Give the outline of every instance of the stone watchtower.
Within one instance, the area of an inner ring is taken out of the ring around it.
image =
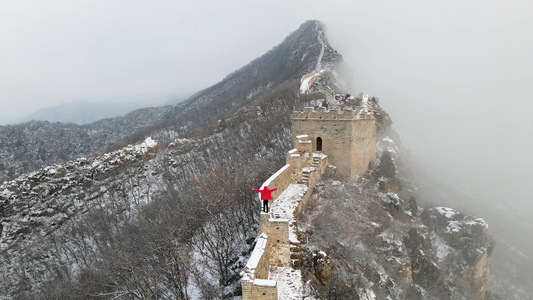
[[[355,179],[367,170],[369,162],[375,159],[376,155],[376,123],[373,114],[368,112],[365,107],[359,107],[355,110],[350,108],[346,109],[334,109],[328,110],[322,107],[316,110],[312,107],[307,107],[301,112],[297,111],[292,113],[292,145],[296,145],[298,141],[297,136],[307,134],[311,140],[312,151],[321,152],[328,155],[330,163],[337,167],[341,175],[348,179]]]

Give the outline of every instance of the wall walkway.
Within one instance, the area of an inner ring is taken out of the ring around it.
[[[324,172],[328,165],[328,157],[318,152],[311,152],[310,142],[307,135],[300,135],[296,147],[287,154],[287,164],[267,180],[261,187],[278,188],[273,194],[273,199],[269,213],[260,212],[260,236],[249,260],[242,273],[242,300],[257,299],[311,299],[305,290],[300,270],[300,245],[295,215],[303,209],[311,196],[314,186]],[[257,209],[261,209],[260,200]]]

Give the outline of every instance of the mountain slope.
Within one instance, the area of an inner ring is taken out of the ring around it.
[[[123,162],[122,151],[61,163],[19,177],[2,186],[0,197],[2,232],[0,255],[8,264],[2,267],[0,291],[4,294],[28,299],[45,292],[51,298],[96,295],[102,292],[99,277],[118,284],[109,291],[121,292],[132,297],[141,297],[121,289],[131,285],[150,287],[150,279],[168,283],[169,290],[157,291],[143,290],[144,295],[165,295],[172,289],[181,298],[187,291],[175,291],[174,286],[195,286],[196,291],[208,295],[222,295],[225,285],[237,286],[242,254],[248,252],[257,229],[257,212],[251,200],[253,191],[248,187],[257,185],[265,176],[283,163],[283,153],[289,149],[290,112],[297,106],[301,106],[298,92],[299,76],[313,70],[322,47],[317,38],[322,26],[319,22],[309,21],[267,54],[226,78],[222,83],[198,93],[185,103],[167,107],[137,110],[122,118],[107,119],[84,126],[32,122],[16,126],[3,127],[4,139],[19,141],[15,153],[29,151],[42,142],[59,160],[108,146],[125,135],[128,142],[143,140],[148,134],[158,141],[154,156]],[[147,249],[167,249],[166,253],[155,251],[147,254],[156,261],[172,259],[167,253],[199,252],[205,255],[180,261],[187,270],[188,277],[173,278],[176,270],[163,267],[157,272],[140,256],[134,267],[130,265],[141,244]],[[226,237],[216,243],[227,245],[228,252],[221,253],[205,244],[218,236],[208,228],[236,226],[243,229],[238,236]],[[171,240],[155,247],[152,235],[170,229],[174,238],[185,241],[178,250]],[[159,226],[149,232],[137,229],[141,222],[148,222],[147,228],[157,225],[140,216],[155,214],[172,225],[166,229]],[[199,285],[207,275],[197,268],[207,268],[222,284]],[[147,276],[134,283],[129,282],[132,273],[118,270],[127,267],[132,272],[146,272]],[[211,182],[226,189],[226,194],[215,193],[202,187]],[[23,165],[32,159],[27,156],[12,160],[23,164],[18,171],[39,167]],[[136,246],[121,237],[131,235],[131,229],[139,236]],[[322,60],[332,65],[340,61],[340,55],[330,55],[331,61]],[[61,148],[70,143],[78,146],[81,150]],[[220,268],[208,267],[217,259],[221,259]],[[53,136],[48,128],[69,134]],[[259,78],[266,81],[246,82],[247,78]],[[136,131],[126,129],[136,121]],[[176,214],[165,214],[171,206]],[[60,158],[54,150],[65,151]],[[113,171],[100,173],[98,167]],[[204,234],[202,240],[192,238]],[[147,126],[150,117],[154,123]],[[82,285],[91,281],[95,285]]]
[[[181,105],[174,107],[171,124],[160,124],[161,127],[171,128],[182,136],[190,136],[195,134],[194,130],[190,125],[194,123],[213,130],[218,126],[218,121],[230,116],[240,107],[251,104],[253,99],[259,99],[262,94],[267,94],[278,86],[300,81],[301,77],[315,69],[317,60],[323,50],[326,54],[322,60],[324,65],[334,74],[336,66],[343,64],[341,55],[331,48],[326,41],[322,42],[319,38],[324,31],[323,24],[317,21],[307,21],[297,30],[291,34],[280,44],[247,65],[229,75],[219,83],[201,91],[192,96]]]
[[[299,80],[301,76],[314,70],[318,56],[322,48],[317,36],[323,31],[323,25],[317,21],[308,21],[276,47],[247,65],[229,75],[219,83],[195,94],[184,102],[171,106],[139,109],[122,117],[111,118],[84,125],[53,123],[42,121],[34,121],[18,125],[0,126],[0,182],[51,164],[91,154],[108,148],[121,141],[128,143],[141,142],[147,135],[151,135],[160,142],[167,142],[180,137],[191,137],[201,132],[211,132],[216,129],[219,120],[229,117],[239,108],[250,103],[252,98],[257,98],[257,94],[266,93],[280,85]],[[341,56],[328,45],[323,64],[332,66],[343,61]]]
[[[42,298],[47,299],[140,299],[215,299],[239,296],[239,274],[254,244],[258,231],[258,206],[252,187],[257,187],[285,163],[285,154],[290,148],[291,112],[304,106],[335,106],[345,102],[357,106],[363,99],[346,95],[337,71],[343,59],[327,42],[322,23],[309,20],[276,47],[215,85],[196,94],[186,101],[174,106],[138,110],[123,118],[108,119],[84,126],[32,122],[13,127],[0,127],[5,140],[18,140],[18,151],[2,150],[2,157],[33,150],[35,145],[52,143],[53,159],[43,159],[38,163],[45,164],[55,159],[55,164],[14,178],[0,187],[0,260],[8,263],[0,265],[0,298],[29,299]],[[393,193],[407,182],[390,176],[387,180],[371,172],[370,187],[346,185],[353,198],[379,188],[382,194]],[[391,120],[384,111],[377,109],[378,135],[399,140],[390,128]],[[330,201],[343,200],[342,193],[335,194],[338,182],[326,178],[319,192]],[[392,162],[396,157],[384,154],[374,168],[384,174],[396,174]],[[72,157],[123,143],[142,143],[146,143],[78,159]],[[15,158],[18,168],[11,176],[39,166],[27,166],[28,156]],[[62,135],[50,135],[49,127],[64,134],[63,143],[73,145],[74,151],[57,145]],[[435,213],[436,230],[445,230],[448,220],[441,220]],[[306,74],[314,74],[305,91],[301,94],[302,80]],[[375,217],[383,218],[382,223],[393,224],[384,208]],[[395,197],[390,202],[382,201],[389,210],[395,209]],[[382,149],[397,149],[382,138]],[[353,281],[357,288],[368,287],[369,282]],[[371,245],[378,240],[371,234],[366,237]],[[54,146],[63,151],[64,158],[53,152]],[[435,258],[434,249],[427,247],[428,257]],[[480,233],[480,249],[488,243]],[[359,269],[353,269],[351,275],[361,279]],[[369,251],[380,251],[391,244],[378,248],[368,247]],[[457,221],[472,221],[465,216],[459,215]],[[394,164],[400,168],[405,162],[395,159]],[[372,271],[369,277],[374,280],[380,275]],[[328,233],[316,230],[314,237]],[[339,209],[352,207],[342,203]],[[431,259],[420,259],[430,265]],[[395,278],[386,284],[394,286]],[[416,203],[410,210],[415,213]],[[350,211],[346,209],[339,216]]]
[[[34,120],[39,120],[53,122],[72,123],[79,124],[79,125],[92,123],[105,118],[111,118],[124,115],[136,108],[144,107],[146,106],[139,103],[113,103],[115,102],[106,103],[102,102],[96,103],[85,101],[79,101],[75,102],[65,103],[52,107],[42,108],[25,117],[25,121]]]
[[[51,123],[47,121],[32,121],[16,125],[0,126],[0,182],[11,179],[26,172],[33,171],[51,164],[90,155],[97,151],[101,151],[113,145],[124,137],[132,134],[158,120],[164,119],[168,106],[158,108],[145,108],[131,112],[124,116],[110,119],[105,119],[86,125],[80,125],[69,123]]]

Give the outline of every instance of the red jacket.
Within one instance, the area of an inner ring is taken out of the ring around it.
[[[264,188],[263,186],[263,190],[255,189],[253,190],[260,193],[261,195],[261,200],[271,200],[272,198],[271,192],[275,191],[278,189],[276,188],[270,190],[266,185]]]

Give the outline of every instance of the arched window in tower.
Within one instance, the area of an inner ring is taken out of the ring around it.
[[[316,141],[316,149],[317,153],[318,151],[322,151],[322,138],[320,137],[318,137]]]

